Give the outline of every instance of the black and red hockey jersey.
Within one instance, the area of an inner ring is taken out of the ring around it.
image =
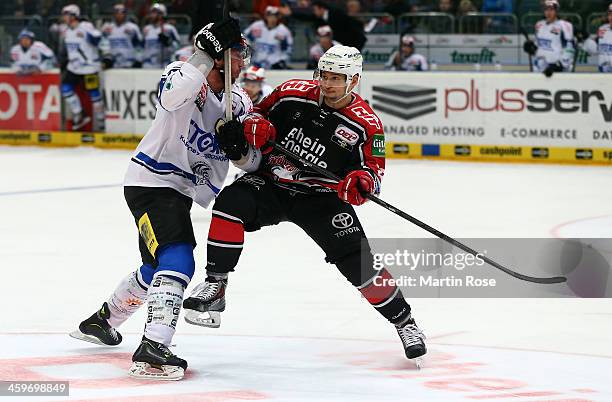
[[[382,122],[367,103],[357,94],[353,94],[353,101],[346,107],[336,110],[324,104],[320,105],[320,89],[316,81],[302,80],[290,80],[280,85],[260,103],[256,105],[253,112],[261,115],[272,122],[277,131],[276,142],[301,157],[342,177],[352,170],[364,169],[371,173],[375,183],[375,194],[379,193],[385,165],[385,142]],[[259,169],[260,173],[272,177],[279,186],[293,190],[307,193],[335,191],[337,183],[303,167],[274,150],[263,158]]]

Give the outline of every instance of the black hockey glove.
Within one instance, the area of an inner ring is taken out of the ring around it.
[[[217,142],[220,148],[230,160],[238,160],[248,153],[248,145],[244,133],[244,128],[242,123],[235,119],[223,123],[223,120],[219,120],[216,125],[216,130],[215,128]]]
[[[214,59],[218,60],[223,58],[223,51],[230,48],[235,45],[240,43],[241,37],[240,28],[236,19],[230,17],[215,23],[210,23],[205,26],[195,35],[194,46],[198,49],[206,53]]]
[[[102,60],[102,68],[105,70],[113,67],[114,63],[114,60],[111,58],[113,57],[105,56]]]
[[[558,62],[557,63],[551,64],[550,63],[544,71],[544,75],[547,77],[551,77],[554,73],[555,72],[561,72],[564,70],[563,69],[562,65]]]
[[[158,36],[158,38],[163,47],[167,47],[171,45],[172,44],[172,40],[170,36],[162,32],[160,32]]]
[[[524,43],[523,48],[526,53],[533,56],[534,55],[536,54],[538,48],[536,44],[533,41],[529,40]]]

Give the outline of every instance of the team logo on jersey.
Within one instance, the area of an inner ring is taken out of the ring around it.
[[[190,129],[188,136],[180,135],[180,139],[188,150],[192,153],[206,159],[224,161],[228,159],[221,150],[214,134],[207,132],[200,128],[195,121],[191,120]]]
[[[376,134],[373,139],[372,146],[372,154],[373,156],[384,157],[385,155],[385,140],[384,135],[380,134]]]
[[[356,144],[359,139],[359,135],[352,130],[343,125],[339,125],[336,129],[331,139],[335,143],[339,145],[343,148],[350,150],[352,150],[354,145]]]
[[[205,162],[196,162],[191,168],[195,176],[196,180],[195,185],[203,185],[209,182],[210,180],[211,167]]]

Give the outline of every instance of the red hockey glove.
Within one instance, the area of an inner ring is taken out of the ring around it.
[[[245,118],[244,123],[244,135],[248,144],[252,145],[261,150],[263,154],[269,153],[272,149],[272,147],[266,146],[267,142],[276,138],[276,130],[271,122],[261,117],[255,116]]]
[[[374,191],[375,187],[374,179],[370,173],[364,170],[355,170],[348,173],[345,178],[338,183],[338,197],[344,201],[353,205],[361,205],[367,201],[366,195],[370,194]]]

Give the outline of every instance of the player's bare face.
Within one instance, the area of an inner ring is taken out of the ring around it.
[[[252,100],[256,98],[258,94],[261,90],[261,84],[257,82],[253,81],[244,81],[243,85],[243,89],[245,90]]]
[[[21,46],[26,49],[30,48],[30,47],[32,44],[32,39],[28,37],[22,37],[19,41],[20,46]]]
[[[346,89],[347,84],[346,80],[346,76],[347,75],[324,71],[320,73],[318,80],[322,93],[326,100],[335,101],[339,99],[346,94]]]
[[[554,22],[557,18],[557,12],[555,8],[551,7],[547,7],[546,9],[545,7],[544,14],[546,19],[548,23]]]
[[[612,12],[608,12],[607,16],[608,18],[608,23],[612,25]]]

